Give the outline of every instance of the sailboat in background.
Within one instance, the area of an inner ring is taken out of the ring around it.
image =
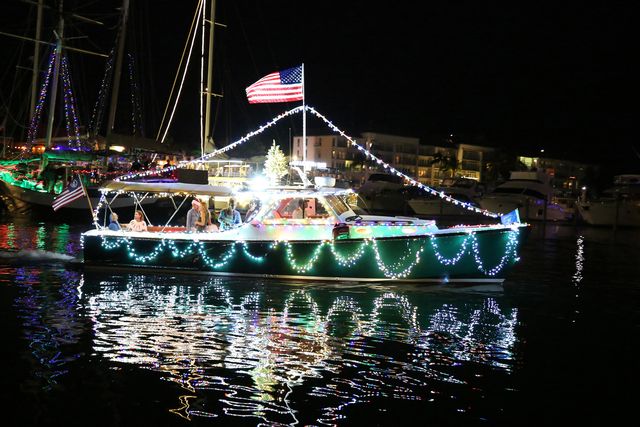
[[[75,211],[86,216],[99,201],[100,195],[97,189],[102,181],[116,174],[109,170],[108,157],[110,153],[107,146],[102,149],[95,146],[99,138],[96,131],[100,127],[93,123],[90,127],[91,132],[81,135],[80,130],[80,121],[72,84],[69,61],[65,51],[71,50],[107,58],[106,68],[112,71],[114,81],[107,129],[112,129],[115,118],[115,107],[117,103],[128,11],[128,0],[124,0],[122,13],[117,40],[118,44],[116,66],[112,67],[115,50],[109,55],[74,48],[64,44],[65,17],[70,16],[63,8],[61,0],[57,12],[56,43],[49,57],[49,61],[40,87],[39,96],[35,96],[38,77],[39,44],[48,42],[40,41],[40,28],[42,24],[42,0],[38,5],[38,20],[35,39],[29,39],[36,45],[32,83],[31,114],[26,142],[22,144],[7,155],[6,143],[3,148],[3,158],[0,162],[0,190],[5,206],[12,212],[34,211],[51,215],[53,200],[71,179],[72,175],[79,175],[87,189],[89,197],[74,201],[60,210],[65,218]],[[62,90],[67,137],[53,137],[53,132],[59,86]],[[138,204],[132,197],[121,197],[112,208],[116,209],[125,208],[131,209]],[[36,138],[44,114],[47,109],[46,136],[42,139]],[[75,14],[70,15],[74,17],[88,20]],[[94,113],[94,119],[102,115]],[[152,203],[151,199],[142,203]]]

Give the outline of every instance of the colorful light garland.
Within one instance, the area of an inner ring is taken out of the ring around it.
[[[27,134],[27,140],[31,145],[35,140],[38,128],[40,124],[42,111],[47,94],[49,85],[51,78],[56,57],[56,52],[54,49],[51,53],[44,80],[41,85],[39,96]]]
[[[115,49],[112,49],[107,60],[104,73],[99,92],[89,125],[90,133],[94,135],[98,133],[102,125],[102,120],[104,113],[106,103],[107,95],[110,89],[111,76],[112,74]]]
[[[78,116],[77,112],[75,99],[73,93],[68,62],[66,55],[63,54],[61,64],[61,72],[63,84],[63,91],[64,107],[68,140],[68,146],[73,149],[77,150],[82,149],[82,144],[80,140],[80,136]]]
[[[513,227],[508,233],[504,253],[497,264],[491,268],[486,267],[480,255],[479,243],[475,232],[469,232],[462,242],[460,248],[452,258],[448,258],[442,254],[436,242],[437,237],[434,233],[426,236],[427,243],[424,238],[413,238],[407,241],[407,251],[405,255],[390,264],[384,260],[380,252],[379,238],[364,239],[354,252],[347,255],[338,253],[334,241],[325,240],[318,242],[308,258],[303,261],[297,259],[294,253],[294,244],[286,240],[274,241],[268,248],[269,252],[264,255],[256,255],[249,252],[249,242],[242,240],[231,241],[222,243],[228,248],[216,258],[209,256],[203,242],[198,240],[196,236],[180,249],[177,244],[178,240],[163,238],[148,254],[140,254],[134,247],[134,239],[127,237],[116,237],[101,235],[101,245],[104,250],[126,249],[128,257],[137,263],[145,263],[156,260],[158,256],[167,251],[175,258],[183,258],[193,255],[198,255],[205,265],[214,270],[226,267],[238,254],[236,247],[241,246],[243,255],[248,259],[255,262],[263,262],[268,253],[283,247],[289,267],[298,274],[305,274],[310,272],[316,267],[325,246],[329,246],[329,251],[340,266],[347,268],[355,267],[366,253],[367,248],[371,248],[378,267],[383,276],[390,279],[401,279],[409,277],[412,271],[421,261],[421,257],[428,245],[441,265],[454,266],[468,254],[472,256],[479,271],[488,276],[496,276],[510,260],[518,262],[517,250],[519,230]],[[409,250],[418,241],[419,246]]]
[[[142,126],[142,112],[139,88],[137,84],[134,59],[132,55],[128,53],[128,67],[130,87],[131,112],[132,132],[133,135],[142,135],[144,134]]]

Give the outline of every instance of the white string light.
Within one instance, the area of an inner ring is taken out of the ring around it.
[[[379,165],[413,185],[432,195],[437,196],[446,201],[462,207],[468,210],[493,218],[499,218],[500,214],[479,208],[469,203],[458,200],[441,191],[438,191],[418,181],[399,171],[389,164],[377,157],[368,150],[360,145],[351,137],[337,127],[328,119],[311,106],[306,105],[296,107],[285,112],[277,116],[267,123],[256,130],[247,134],[238,140],[222,148],[216,150],[197,159],[188,161],[181,161],[175,166],[158,170],[146,171],[138,173],[130,174],[115,178],[116,181],[121,181],[169,172],[184,166],[201,162],[212,158],[218,155],[226,152],[242,144],[255,136],[260,134],[284,118],[303,111],[308,111],[324,122],[333,131],[348,140],[350,144],[356,148],[367,157],[372,159]]]

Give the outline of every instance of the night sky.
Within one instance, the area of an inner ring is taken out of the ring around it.
[[[442,135],[453,134],[456,141],[508,148],[522,154],[536,154],[543,148],[547,157],[615,164],[623,172],[640,172],[640,143],[632,127],[638,115],[638,70],[635,65],[637,29],[635,7],[605,1],[595,5],[515,2],[498,6],[484,2],[388,2],[340,1],[306,2],[302,1],[218,0],[217,20],[228,27],[216,30],[215,90],[225,94],[217,106],[215,136],[219,147],[240,137],[296,103],[248,105],[243,89],[268,73],[305,63],[306,100],[351,136],[370,131],[422,138],[425,142],[441,142]],[[155,136],[197,0],[131,2],[131,23],[129,49],[138,59],[147,136]],[[66,0],[65,8],[106,22],[105,28],[72,22],[68,34],[87,34],[91,38],[72,40],[70,44],[107,52],[113,45],[117,1],[89,2]],[[171,134],[176,143],[188,147],[198,147],[197,65],[194,61]],[[72,53],[74,79],[83,116],[91,115],[105,62]],[[10,1],[10,6],[0,19],[0,31],[15,32],[27,21],[30,5]],[[302,133],[300,116],[286,121],[263,138],[270,142],[273,137],[286,148],[289,133]],[[3,105],[7,104],[16,58],[11,65],[5,60],[0,82]],[[1,37],[2,56],[11,56],[21,43]],[[308,119],[309,133],[326,131],[316,119]],[[127,127],[124,106],[119,120]]]

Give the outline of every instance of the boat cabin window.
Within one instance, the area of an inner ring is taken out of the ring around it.
[[[506,187],[501,188],[496,188],[493,193],[512,194],[519,194],[534,197],[543,200],[547,198],[544,194],[539,192],[532,189],[527,188],[523,189],[524,188]]]
[[[319,199],[313,198],[292,197],[280,200],[280,201],[276,207],[265,215],[264,219],[293,219],[295,220],[305,219],[330,218],[330,214],[325,208]]]

